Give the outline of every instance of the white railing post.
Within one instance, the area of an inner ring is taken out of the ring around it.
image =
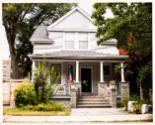
[[[121,63],[121,82],[125,82],[124,73],[124,65],[122,61]]]

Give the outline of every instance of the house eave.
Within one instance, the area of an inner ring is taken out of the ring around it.
[[[91,56],[93,57],[89,56],[56,56],[58,57],[54,56],[46,56],[46,57],[39,55],[30,55],[28,56],[32,59],[31,60],[39,59],[54,60],[116,60],[123,61],[129,57],[128,55],[114,56],[109,56],[95,57]]]

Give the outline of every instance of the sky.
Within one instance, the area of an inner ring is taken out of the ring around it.
[[[10,56],[8,44],[5,32],[5,28],[3,26],[2,28],[2,34],[4,35],[1,35],[5,37],[2,38],[2,50],[3,48],[2,53],[3,51],[2,55],[2,59],[9,59],[9,54]],[[85,11],[90,15],[92,14],[93,10],[93,4],[95,3],[91,2],[81,2],[83,3],[79,3],[79,7],[83,9]],[[105,15],[106,18],[111,17],[113,17],[112,12],[109,10],[108,9]]]

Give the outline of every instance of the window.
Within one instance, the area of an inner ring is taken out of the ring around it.
[[[79,48],[82,49],[88,49],[88,41],[79,41]]]
[[[65,48],[68,49],[74,49],[74,45],[75,33],[66,33],[65,38]]]
[[[79,33],[79,49],[88,49],[88,34],[86,33]]]

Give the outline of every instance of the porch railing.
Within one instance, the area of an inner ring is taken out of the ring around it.
[[[54,84],[56,85],[52,85],[53,91],[54,89],[54,94],[57,95],[70,95],[70,88],[67,87],[67,84]]]

